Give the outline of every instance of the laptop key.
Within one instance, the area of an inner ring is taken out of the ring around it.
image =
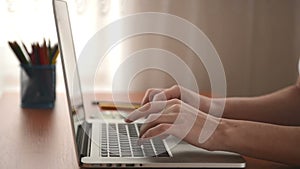
[[[154,138],[153,140],[153,144],[157,154],[158,154],[158,157],[169,157],[169,156],[163,142],[160,138]]]
[[[142,151],[137,151],[139,152],[133,152],[134,157],[144,157],[144,155]]]
[[[108,156],[108,152],[107,149],[101,149],[101,156],[103,157],[107,157]]]
[[[113,157],[120,157],[120,155],[118,154],[111,154],[108,156]]]
[[[128,129],[130,138],[137,138],[138,136],[138,134],[136,130],[135,124],[128,124]]]
[[[130,154],[122,154],[121,157],[132,157],[132,155]]]
[[[144,150],[145,156],[149,157],[153,157],[156,156],[156,155],[152,148],[144,148]]]

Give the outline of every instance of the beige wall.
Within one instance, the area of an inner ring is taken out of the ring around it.
[[[179,0],[131,0],[126,2],[123,13],[124,15],[139,12],[167,12],[178,16],[188,20],[200,28],[211,40],[218,52],[223,63],[227,79],[228,91],[228,96],[238,96],[257,95],[272,91],[288,85],[294,83],[298,74],[297,67],[300,43],[299,44],[300,18],[299,13],[300,5],[299,1],[287,0]],[[197,80],[200,85],[200,90],[206,92],[210,90],[209,82],[206,71],[201,62],[197,60],[193,52],[181,43],[175,40],[169,38],[156,35],[143,35],[145,36],[134,37],[127,40],[122,43],[124,56],[139,49],[150,48],[156,47],[168,50],[181,57],[192,69],[197,76]],[[149,87],[168,87],[174,83],[173,79],[164,73],[157,71],[148,71],[138,75],[133,82],[131,86],[131,90],[143,90]]]

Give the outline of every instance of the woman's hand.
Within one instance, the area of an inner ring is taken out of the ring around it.
[[[213,123],[217,123],[220,121],[217,118],[206,114],[182,101],[178,99],[173,99],[165,101],[160,101],[148,102],[138,109],[129,114],[125,121],[128,122],[132,122],[143,117],[147,117],[144,124],[142,126],[140,131],[140,135],[141,141],[160,136],[161,137],[165,137],[169,135],[173,135],[179,138],[184,140],[189,143],[196,146],[211,150],[215,149],[211,141],[215,139],[209,139],[203,143],[199,143],[199,138],[202,128],[206,119]],[[175,89],[166,90],[167,92]]]

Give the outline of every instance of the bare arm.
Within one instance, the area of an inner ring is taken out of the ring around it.
[[[237,120],[223,119],[219,126],[217,130],[213,136],[209,141],[208,145],[208,149],[229,151],[252,157],[284,163],[291,165],[295,165],[300,166],[300,149],[299,145],[300,141],[300,127],[284,126],[255,122]]]
[[[255,97],[234,97],[225,99],[225,107],[224,112],[222,117],[232,119],[253,121],[270,123],[275,124],[296,126],[300,125],[300,77],[299,80],[298,85],[293,85],[272,93],[266,95]],[[179,86],[174,86],[167,89],[149,89],[146,94],[143,100],[143,105],[151,101],[176,99],[179,99],[188,104],[202,111],[207,113],[211,105],[214,106],[219,106],[221,101],[224,101],[224,99],[214,99],[213,104],[212,103],[212,99],[195,93],[189,90]],[[187,97],[182,98],[183,93]]]
[[[294,85],[288,87],[270,94],[262,96],[257,97],[243,98],[227,98],[225,108],[223,115],[224,118],[234,119],[255,121],[260,122],[272,123],[274,124],[300,126],[300,88]],[[208,106],[206,107],[202,107],[204,112],[208,111]]]

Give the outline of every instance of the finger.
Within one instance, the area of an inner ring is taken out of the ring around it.
[[[172,87],[164,90],[160,92],[155,95],[154,96],[152,100],[149,101],[159,101],[168,100],[172,99],[177,98],[179,99],[181,95],[180,92],[180,87],[176,85]]]
[[[146,119],[145,123],[141,126],[140,131],[140,136],[141,136],[150,129],[157,125],[165,123],[169,124],[173,124],[177,118],[177,114],[171,113],[173,114],[152,114]]]
[[[137,140],[137,144],[140,146],[144,144],[144,142],[148,141],[153,138],[140,138]],[[165,139],[171,135],[169,134],[162,134],[155,136],[155,138],[159,138],[161,140]]]
[[[162,91],[162,89],[148,89],[145,94],[142,100],[141,105],[143,105],[151,101],[152,100],[154,95]]]
[[[125,122],[129,123],[134,121],[143,117],[146,117],[153,113],[158,113],[167,108],[176,104],[180,105],[183,102],[177,99],[171,99],[173,100],[163,101],[150,102],[146,104],[140,108],[135,110],[128,115],[125,120]]]
[[[170,129],[173,127],[173,124],[163,123],[158,125],[157,125],[153,127],[148,130],[141,136],[141,140],[148,139],[156,137],[164,137],[166,135],[171,135],[173,134],[173,130]]]
[[[166,107],[167,103],[168,102],[162,101],[158,102],[150,102],[139,108],[130,113],[125,119],[125,122],[129,123],[134,121],[143,117],[145,117],[152,113],[157,113],[161,111]]]
[[[181,112],[183,113],[187,111],[188,112],[186,109],[188,107],[182,106],[182,104],[173,104],[167,108],[160,113],[158,114],[151,114],[145,121],[140,130],[140,136],[142,136],[148,129],[153,127],[157,125],[162,123],[179,124],[183,123],[184,120],[181,119],[186,117],[184,116],[186,115],[179,113]],[[182,103],[184,104],[183,101]]]

